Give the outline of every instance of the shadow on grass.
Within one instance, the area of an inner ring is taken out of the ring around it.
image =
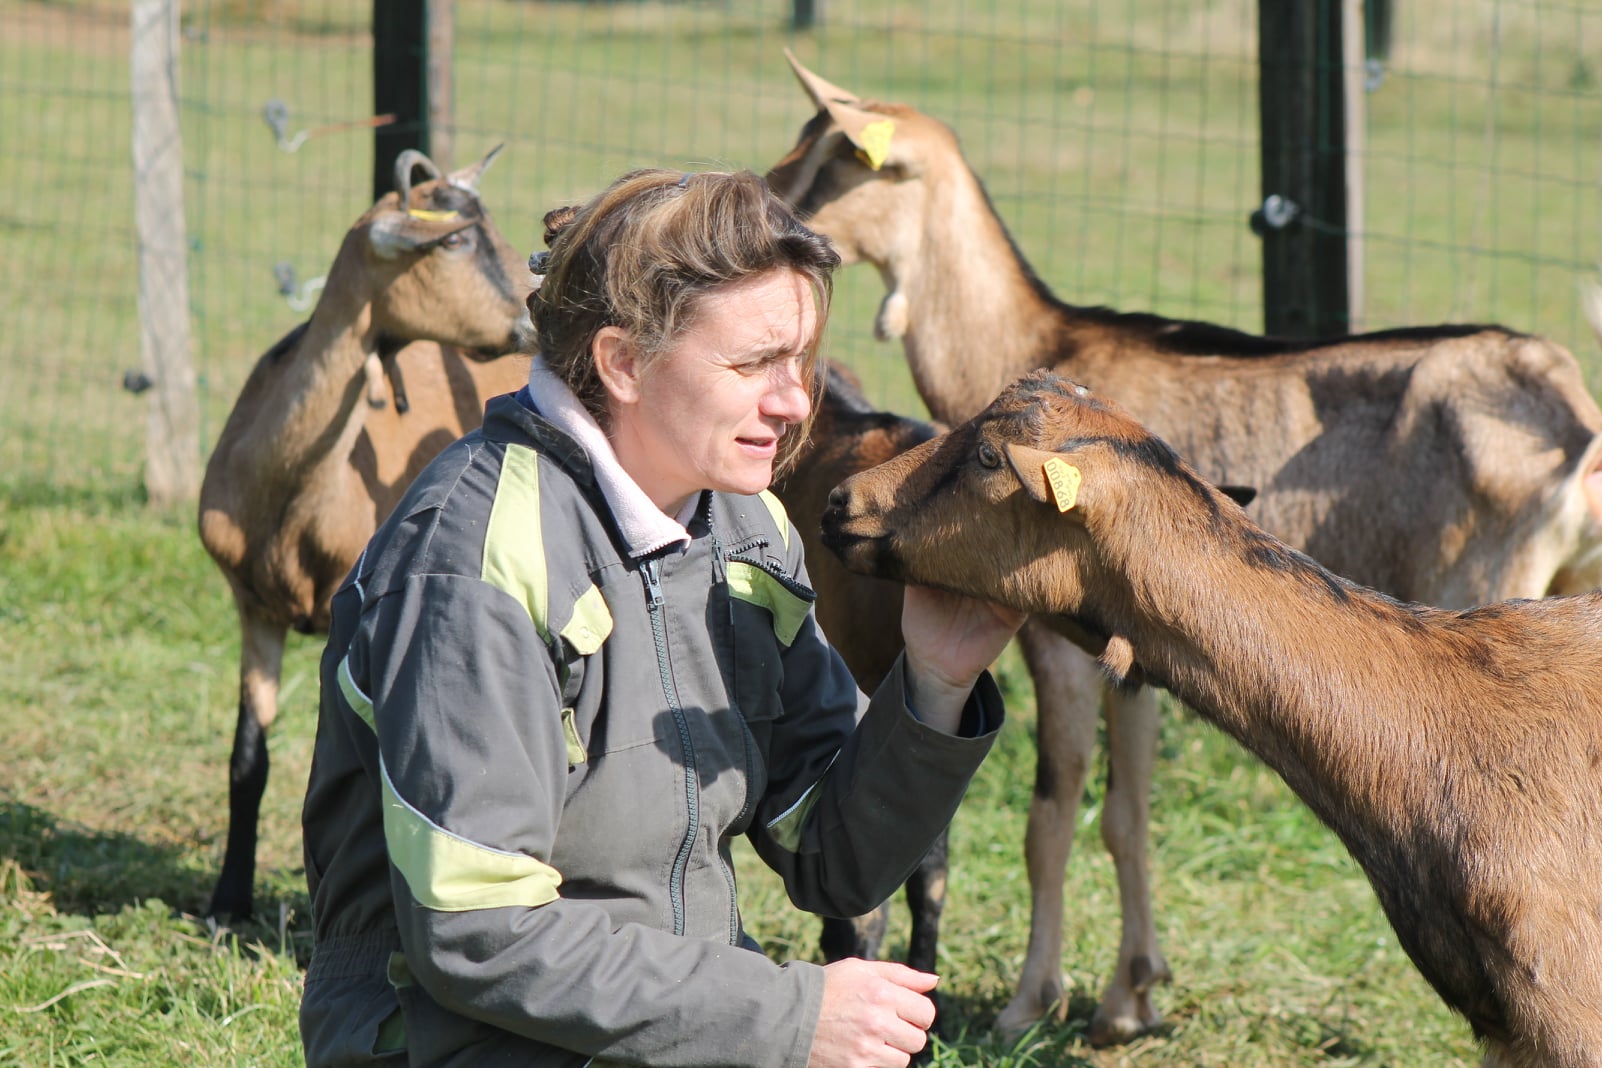
[[[47,894],[55,911],[92,917],[117,913],[128,907],[159,899],[178,915],[192,919],[201,932],[216,934],[202,914],[210,897],[215,871],[196,865],[193,852],[178,845],[159,844],[127,833],[97,831],[60,820],[42,808],[12,799],[0,798],[0,860],[11,859],[26,875],[33,890]],[[302,967],[309,957],[311,941],[309,900],[303,886],[297,890],[275,884],[263,898],[258,917],[229,925],[239,953],[255,956],[266,947],[291,948]]]

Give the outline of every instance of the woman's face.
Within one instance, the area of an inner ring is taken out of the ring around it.
[[[705,489],[752,495],[769,486],[779,441],[788,426],[805,420],[811,407],[801,374],[802,360],[819,324],[811,287],[800,273],[781,269],[711,292],[701,299],[691,326],[641,372],[628,345],[607,346],[598,338],[597,359],[614,362],[622,377],[604,375],[611,397],[610,436],[621,463],[657,506],[674,515],[693,494]]]

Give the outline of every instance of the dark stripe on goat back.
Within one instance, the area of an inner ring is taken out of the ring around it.
[[[1255,524],[1249,522],[1235,527],[1241,538],[1241,557],[1252,565],[1286,575],[1298,576],[1322,588],[1338,603],[1345,605],[1351,602],[1352,583],[1331,572],[1312,558],[1291,546],[1274,538]],[[1167,443],[1155,437],[1134,440],[1111,438],[1100,439],[1117,453],[1188,487],[1203,505],[1210,526],[1221,527],[1222,512],[1217,491],[1182,463],[1177,453]]]
[[[1187,487],[1204,507],[1210,521],[1216,521],[1221,513],[1216,492],[1182,464],[1178,455],[1167,443],[1156,437],[1131,439],[1118,437],[1073,437],[1060,443],[1051,451],[1060,452],[1080,449],[1092,444],[1103,444],[1117,454],[1142,466],[1159,472],[1163,477],[1179,482]]]
[[[263,359],[269,364],[278,362],[284,355],[298,344],[308,328],[310,323],[309,319],[295,326],[270,348],[264,355]]]
[[[1123,335],[1135,335],[1156,351],[1181,356],[1213,356],[1252,358],[1300,354],[1337,345],[1360,345],[1397,343],[1426,344],[1493,331],[1512,338],[1528,336],[1495,324],[1445,324],[1396,328],[1360,334],[1304,338],[1292,338],[1250,334],[1221,325],[1191,320],[1175,320],[1144,312],[1124,312],[1099,306],[1070,308],[1072,319],[1089,323]]]

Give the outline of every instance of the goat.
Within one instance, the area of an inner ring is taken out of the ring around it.
[[[809,577],[817,594],[815,609],[818,626],[841,655],[861,690],[873,692],[888,672],[902,649],[901,624],[902,589],[896,584],[848,572],[820,543],[820,524],[830,491],[847,476],[878,464],[934,436],[943,428],[875,409],[862,394],[859,384],[844,367],[830,363],[825,368],[810,440],[793,468],[772,485],[803,542]],[[939,920],[945,897],[948,850],[945,834],[936,840],[905,886],[912,921],[907,964],[922,971],[935,971]],[[824,917],[820,947],[829,961],[850,957],[876,958],[888,923],[888,903],[872,913],[851,920]]]
[[[1554,343],[1494,326],[1436,326],[1317,341],[1264,338],[1205,323],[1068,305],[1054,297],[1021,256],[947,126],[904,105],[867,102],[806,70],[791,57],[796,74],[818,111],[767,181],[851,262],[871,262],[888,287],[875,327],[881,338],[900,337],[917,387],[934,417],[953,425],[975,414],[1006,384],[1031,369],[1051,367],[1116,398],[1171,443],[1210,480],[1257,487],[1254,514],[1264,526],[1336,572],[1404,599],[1452,607],[1597,588],[1602,575],[1602,417],[1571,354]],[[1148,988],[1169,974],[1157,942],[1144,862],[1157,707],[1150,689],[1102,687],[1093,664],[1031,621],[1019,635],[1039,700],[1040,762],[1025,844],[1033,906],[1029,946],[1015,996],[996,1022],[1003,1034],[1015,1034],[1061,1005],[1062,887],[1077,807],[1094,740],[1098,696],[1106,712],[1111,766],[1102,833],[1117,866],[1124,925],[1118,961],[1090,1028],[1093,1043],[1127,1040],[1161,1021]]]
[[[1602,593],[1502,603],[1459,612],[1405,604],[1339,577],[1268,533],[1116,403],[1050,373],[1038,372],[1011,386],[983,413],[955,431],[846,481],[831,498],[823,538],[856,571],[958,591],[1069,621],[1117,685],[1145,678],[1162,685],[1261,758],[1332,828],[1367,874],[1404,950],[1447,1004],[1466,1018],[1486,1048],[1485,1064],[1511,1068],[1596,1068],[1602,1064],[1602,696]]]
[[[331,595],[375,530],[429,460],[466,430],[479,425],[487,397],[518,388],[528,375],[527,358],[498,359],[523,348],[532,333],[525,302],[531,280],[521,259],[496,230],[475,189],[498,149],[476,164],[445,176],[418,151],[403,152],[396,165],[396,191],[381,198],[347,232],[312,315],[261,356],[242,389],[207,465],[199,500],[199,535],[233,591],[242,633],[238,717],[230,766],[229,825],[224,862],[209,908],[210,915],[244,918],[252,912],[257,823],[268,772],[266,733],[276,715],[282,655],[288,628],[307,633],[327,631]],[[389,408],[372,407],[372,367],[379,362],[404,372],[408,387]],[[411,176],[418,165],[431,177],[414,188]]]

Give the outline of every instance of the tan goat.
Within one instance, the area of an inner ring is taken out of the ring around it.
[[[1597,1068],[1602,1062],[1602,700],[1602,594],[1501,603],[1457,613],[1405,604],[1340,578],[1263,530],[1118,406],[1062,378],[1039,372],[1008,388],[986,411],[963,427],[841,485],[825,519],[825,539],[853,568],[885,577],[930,584],[1069,620],[1100,649],[1103,668],[1120,685],[1143,677],[1164,686],[1263,759],[1335,831],[1367,874],[1403,948],[1449,1006],[1464,1015],[1486,1047],[1485,1064],[1509,1068]]]
[[[446,445],[480,422],[487,397],[519,388],[529,375],[527,358],[495,359],[521,349],[531,334],[525,301],[531,281],[525,264],[494,227],[475,189],[496,151],[477,164],[446,176],[418,152],[405,153],[397,162],[397,191],[380,199],[347,233],[310,320],[294,329],[262,356],[242,389],[209,461],[200,494],[199,525],[202,541],[230,583],[242,627],[239,710],[231,760],[229,830],[223,868],[209,908],[212,915],[243,917],[251,913],[257,825],[269,767],[265,734],[276,714],[282,655],[289,627],[305,633],[326,631],[330,597],[372,534],[425,464]],[[409,408],[370,405],[370,368],[379,359],[403,371]],[[412,172],[419,165],[433,177],[413,187]]]
[[[860,386],[846,369],[829,363],[819,395],[810,441],[791,471],[773,485],[804,545],[809,578],[817,594],[815,609],[818,624],[845,661],[860,688],[871,693],[887,674],[903,647],[900,616],[903,592],[898,584],[851,573],[820,542],[820,523],[831,490],[847,476],[872,467],[933,437],[939,430],[930,424],[875,409],[862,394]],[[942,834],[905,885],[912,922],[906,963],[921,970],[935,972],[939,920],[945,899],[948,843]],[[820,946],[827,960],[877,956],[888,924],[889,908],[887,904],[871,914],[849,920],[824,917]]]
[[[1602,437],[1602,417],[1571,355],[1555,343],[1495,327],[1446,326],[1375,333],[1326,343],[1263,338],[1212,325],[1067,305],[1054,297],[1022,258],[947,126],[908,107],[863,101],[791,60],[818,112],[767,180],[837,246],[846,262],[871,262],[889,289],[876,324],[881,337],[901,337],[916,386],[936,418],[954,424],[974,415],[1009,382],[1033,368],[1052,367],[1117,399],[1170,442],[1210,480],[1258,488],[1253,513],[1264,526],[1340,574],[1409,600],[1449,607],[1596,588],[1602,581]],[[1031,940],[1016,994],[997,1022],[1009,1034],[1061,1007],[1062,888],[1077,806],[1092,751],[1098,702],[1106,709],[1111,769],[1101,831],[1117,866],[1124,923],[1118,961],[1091,1027],[1093,1042],[1124,1040],[1160,1021],[1148,987],[1169,973],[1157,944],[1145,866],[1149,783],[1156,735],[1156,701],[1147,688],[1102,688],[1093,664],[1031,621],[1019,636],[1038,691],[1040,754],[1026,844],[1032,899]]]

